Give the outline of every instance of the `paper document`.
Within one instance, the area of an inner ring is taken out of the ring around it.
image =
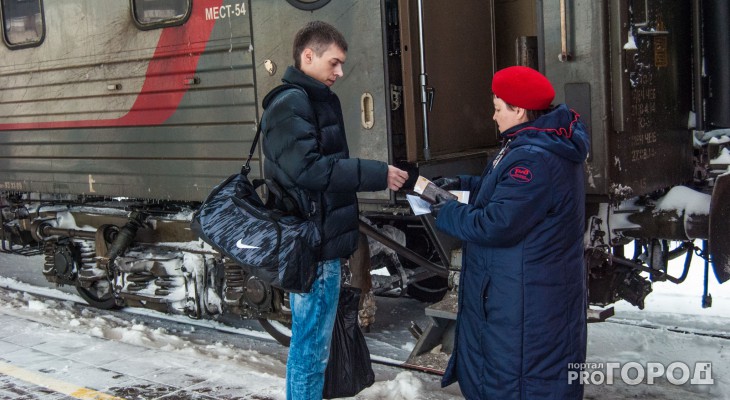
[[[430,213],[430,203],[418,196],[414,195],[405,195],[415,215],[421,215],[425,214]],[[457,201],[464,204],[468,204],[470,193],[469,191],[455,191],[448,191],[453,194],[457,197]]]

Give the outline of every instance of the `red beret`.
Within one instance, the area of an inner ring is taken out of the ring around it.
[[[492,85],[492,92],[507,103],[522,108],[530,110],[541,110],[548,109],[555,96],[555,92],[551,84],[546,77],[539,72],[531,68],[522,66],[513,66],[500,70],[494,74]]]

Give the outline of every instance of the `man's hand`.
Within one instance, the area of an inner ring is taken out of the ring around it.
[[[388,165],[388,171],[387,180],[388,188],[394,191],[397,191],[401,188],[408,178],[408,173],[405,171],[391,165]]]
[[[433,182],[435,185],[445,190],[459,190],[461,187],[461,182],[459,176],[455,177],[442,177],[435,180]]]

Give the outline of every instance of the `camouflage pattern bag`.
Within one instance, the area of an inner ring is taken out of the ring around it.
[[[226,257],[244,266],[249,266],[254,274],[273,285],[291,292],[309,292],[316,274],[316,266],[319,256],[321,237],[319,230],[315,222],[298,216],[297,210],[281,211],[275,207],[276,201],[271,201],[265,205],[255,190],[265,181],[258,179],[252,183],[248,178],[251,161],[261,133],[261,125],[259,124],[246,161],[239,173],[231,176],[215,187],[193,216],[190,228],[203,240]],[[295,84],[284,84],[272,89],[271,93],[280,93],[287,89],[305,90]],[[275,193],[281,196],[283,192],[276,182],[267,181],[270,196]],[[286,203],[286,198],[279,198],[280,203]]]
[[[316,267],[321,238],[319,230],[314,222],[291,215],[287,215],[278,210],[266,208],[255,189],[263,182],[255,180],[256,185],[252,184],[247,177],[246,164],[240,174],[234,174],[217,186],[194,214],[191,223],[191,229],[203,240],[220,253],[239,264],[247,266],[260,278],[278,287],[291,292],[309,292],[316,273]]]

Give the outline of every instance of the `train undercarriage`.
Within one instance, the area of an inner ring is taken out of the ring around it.
[[[249,267],[230,262],[193,235],[189,229],[190,211],[175,207],[109,201],[44,205],[43,199],[5,197],[2,211],[2,251],[44,255],[43,273],[48,282],[76,287],[79,295],[97,308],[138,307],[200,319],[238,318],[259,320],[264,328],[281,343],[288,344],[290,319],[287,293],[258,278]],[[589,301],[592,306],[605,307],[624,299],[641,310],[654,282],[681,283],[687,276],[691,258],[696,255],[712,262],[717,280],[723,282],[730,277],[727,217],[729,211],[730,175],[714,176],[711,196],[680,186],[659,196],[630,197],[613,203],[588,204],[585,259],[589,274]],[[410,295],[425,301],[436,302],[447,294],[443,301],[429,307],[435,326],[412,329],[421,346],[414,351],[424,353],[447,341],[456,310],[455,285],[460,263],[459,245],[429,229],[431,217],[421,217],[421,224],[411,216],[391,217],[361,219],[361,232],[370,238],[369,266],[374,294],[390,296]],[[679,257],[685,257],[684,269],[679,277],[668,273],[668,262]],[[589,310],[589,317],[595,321],[606,319],[613,312]],[[703,306],[711,307],[711,299],[705,287]],[[684,205],[666,205],[670,200],[684,198]],[[630,243],[634,246],[633,254],[624,254]]]
[[[44,256],[42,274],[51,283],[74,286],[81,297],[91,305],[98,308],[137,307],[199,319],[238,318],[259,320],[265,329],[283,344],[288,344],[287,328],[291,321],[288,305],[288,293],[257,277],[250,267],[235,264],[226,259],[192,234],[189,228],[191,211],[166,206],[110,201],[60,202],[54,198],[54,206],[43,206],[48,201],[3,197],[2,220],[2,251]],[[413,218],[404,217],[397,223],[409,232],[410,249],[406,247],[406,234],[392,225],[377,225],[364,217],[360,222],[362,233],[377,237],[381,242],[374,241],[368,262],[375,272],[370,276],[372,293],[376,295],[397,296],[408,295],[426,301],[437,301],[447,292],[447,267],[439,263],[439,256],[424,230],[415,226]]]

